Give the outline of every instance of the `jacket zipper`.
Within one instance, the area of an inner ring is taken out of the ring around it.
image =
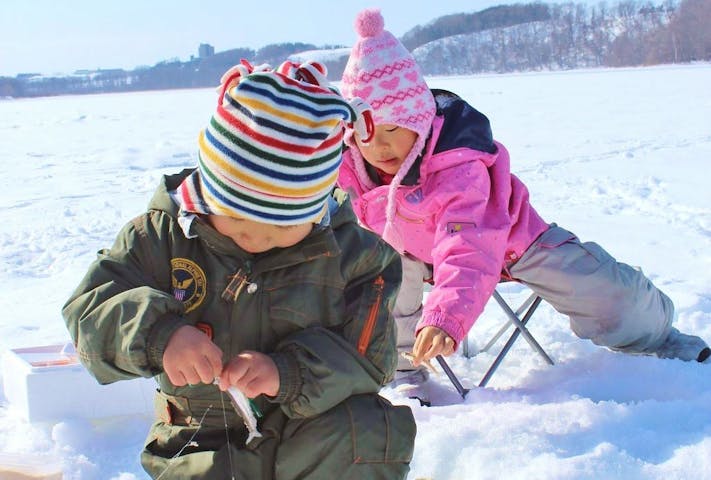
[[[383,293],[384,283],[382,276],[378,276],[374,282],[377,293],[374,304],[371,306],[369,314],[360,336],[358,343],[358,350],[361,355],[365,355],[369,344],[371,340],[375,324],[379,311]]]
[[[423,219],[413,218],[403,215],[396,207],[395,215],[410,223],[418,224],[422,224],[426,222]]]

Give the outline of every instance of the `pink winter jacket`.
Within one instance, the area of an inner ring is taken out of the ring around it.
[[[434,121],[431,135],[419,166],[419,174],[411,185],[400,184],[395,197],[396,207],[393,226],[404,245],[392,245],[397,249],[433,266],[434,285],[426,300],[418,330],[430,325],[443,329],[459,344],[483,310],[505,268],[516,261],[528,247],[548,226],[529,203],[528,191],[524,184],[510,172],[509,154],[503,145],[493,141],[487,118],[449,92],[434,91],[438,106],[438,114]],[[359,178],[351,150],[346,150],[339,174],[338,185],[350,194],[354,210],[362,225],[382,235],[385,225],[388,185],[377,186],[369,190]]]

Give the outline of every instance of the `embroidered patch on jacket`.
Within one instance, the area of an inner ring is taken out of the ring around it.
[[[173,296],[184,304],[186,313],[198,307],[204,301],[206,294],[206,277],[204,271],[193,261],[183,258],[173,258],[171,261],[172,272],[171,277]]]
[[[476,228],[476,223],[472,222],[447,222],[447,233],[452,234],[458,233],[465,229]]]

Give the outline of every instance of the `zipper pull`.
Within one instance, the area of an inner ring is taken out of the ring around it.
[[[221,297],[225,301],[234,303],[237,299],[244,287],[247,283],[247,275],[241,271],[243,269],[239,269],[236,274],[230,277],[230,281],[224,291],[222,292]]]
[[[366,319],[358,341],[357,348],[361,355],[365,355],[369,346],[380,309],[384,287],[384,280],[382,276],[378,276],[373,284],[375,288],[376,295],[374,303],[371,306],[368,317]]]

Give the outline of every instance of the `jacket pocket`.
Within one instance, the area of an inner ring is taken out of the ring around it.
[[[224,428],[203,430],[198,433],[199,427],[178,427],[159,422],[153,425],[140,456],[141,464],[148,474],[153,478],[179,479],[216,478],[212,472],[220,469],[221,465],[216,465],[215,451],[224,444],[225,434]]]
[[[541,235],[537,241],[537,246],[541,249],[556,249],[555,253],[550,253],[553,258],[557,258],[561,270],[578,275],[590,275],[600,269],[601,266],[615,260],[594,242],[581,242],[576,235],[553,224],[550,228]]]
[[[326,284],[320,278],[318,282],[308,278],[298,278],[288,285],[276,287],[266,287],[269,300],[269,326],[280,339],[306,328],[317,326],[322,326],[327,328],[340,325],[343,317],[343,308],[342,301],[338,301],[343,297],[343,289]],[[296,290],[293,285],[299,285]]]
[[[354,463],[410,463],[413,454],[416,426],[411,409],[407,406],[395,406],[379,395],[354,395],[343,402],[350,418]]]
[[[571,240],[577,240],[576,235],[571,232],[557,226],[554,223],[550,228],[540,235],[537,241],[538,245],[542,248],[555,248]]]

